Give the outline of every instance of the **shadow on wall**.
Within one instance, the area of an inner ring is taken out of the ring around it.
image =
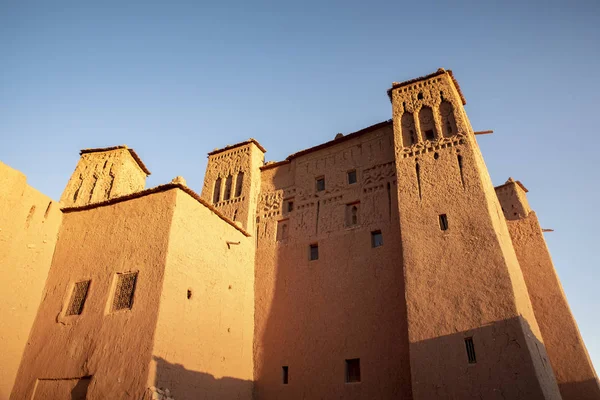
[[[385,190],[361,198],[357,225],[348,230],[344,225],[345,205],[326,201],[332,192],[326,186],[319,198],[311,197],[308,201],[297,195],[294,209],[288,211],[289,223],[286,238],[277,232],[278,218],[261,217],[256,232],[258,243],[255,266],[255,316],[254,361],[255,399],[411,399],[408,342],[400,234],[395,198],[389,199]],[[288,187],[291,183],[287,169],[283,166],[272,175],[273,187]],[[361,384],[349,384],[347,360],[358,360]],[[372,245],[372,231],[382,231],[384,244],[376,248]]]
[[[89,386],[91,381],[91,377],[86,377],[79,379],[77,383],[71,392],[71,399],[74,400],[85,400],[87,395],[88,388]]]
[[[156,374],[154,380],[154,387],[161,389],[169,389],[171,397],[177,400],[218,399],[233,399],[248,400],[252,399],[253,381],[234,378],[229,377],[217,378],[210,374],[186,369],[183,365],[170,363],[163,358],[153,356],[153,360],[156,364]],[[149,400],[153,398],[151,393],[147,391],[144,400]],[[170,396],[158,397],[166,399]]]
[[[578,382],[571,382],[563,384],[559,384],[560,391],[564,399],[573,399],[584,398],[582,394],[587,394],[586,398],[600,398],[600,397],[593,397],[594,395],[597,396],[600,392],[600,383],[595,379],[587,379],[589,380]]]
[[[411,347],[411,357],[414,370],[427,372],[412,378],[419,383],[413,383],[413,393],[416,398],[524,398],[530,399],[560,398],[548,357],[543,343],[539,341],[531,330],[527,321],[520,316],[497,321],[466,331],[459,332],[413,343]],[[575,390],[584,390],[580,386]],[[577,395],[573,398],[585,398]]]

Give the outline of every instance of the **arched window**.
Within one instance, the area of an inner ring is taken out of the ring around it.
[[[220,200],[220,196],[222,179],[219,177],[215,182],[214,186],[213,199],[213,203],[215,204],[219,202]]]
[[[457,129],[456,122],[454,116],[454,112],[452,104],[449,102],[444,100],[440,106],[440,113],[442,124],[443,137],[448,137],[453,135],[457,133]]]
[[[403,146],[407,147],[416,144],[417,140],[414,120],[413,113],[405,112],[402,116],[401,120],[402,134]]]
[[[282,227],[282,239],[288,238],[287,237],[288,233],[286,232],[288,232],[288,228],[287,224],[284,224]]]
[[[435,121],[433,115],[433,110],[429,107],[425,106],[420,109],[419,115],[419,122],[420,128],[424,141],[434,141],[438,135],[436,133]]]
[[[356,202],[357,203],[348,204],[346,205],[345,216],[345,223],[346,227],[352,227],[358,225],[358,215],[359,211],[360,203]]]
[[[275,240],[280,241],[287,238],[288,236],[288,220],[286,219],[287,220],[278,221],[277,228],[277,236]]]
[[[236,183],[235,197],[237,197],[241,196],[243,183],[244,173],[240,171],[237,176]]]
[[[226,179],[225,188],[224,193],[223,200],[228,200],[231,198],[232,182],[233,179],[231,175],[229,175]]]

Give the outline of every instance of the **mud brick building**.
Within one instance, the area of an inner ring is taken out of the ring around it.
[[[0,399],[419,399],[527,399],[600,400],[599,382],[556,274],[537,217],[528,204],[525,185],[512,179],[494,188],[463,106],[467,103],[451,72],[441,69],[430,75],[394,85],[388,90],[393,118],[294,154],[279,162],[264,163],[265,149],[254,139],[210,152],[201,195],[188,188],[183,179],[146,190],[145,179],[151,173],[133,150],[125,146],[82,150],[80,160],[58,203],[28,186],[24,175],[0,162],[0,263],[3,273],[0,294]]]

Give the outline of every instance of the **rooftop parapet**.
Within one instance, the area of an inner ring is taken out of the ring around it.
[[[90,149],[84,149],[80,151],[80,159],[61,197],[61,206],[66,207],[75,207],[105,201],[112,198],[128,195],[145,189],[145,181],[150,172],[135,151],[124,145],[111,147]]]

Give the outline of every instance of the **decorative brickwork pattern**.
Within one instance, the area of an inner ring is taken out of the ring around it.
[[[89,287],[91,280],[76,282],[66,314],[67,316],[74,315],[79,315],[82,313],[84,304],[87,297]]]
[[[135,273],[119,274],[113,302],[113,311],[116,311],[126,309],[131,309],[133,303],[133,299],[137,278],[138,273],[136,271]]]

